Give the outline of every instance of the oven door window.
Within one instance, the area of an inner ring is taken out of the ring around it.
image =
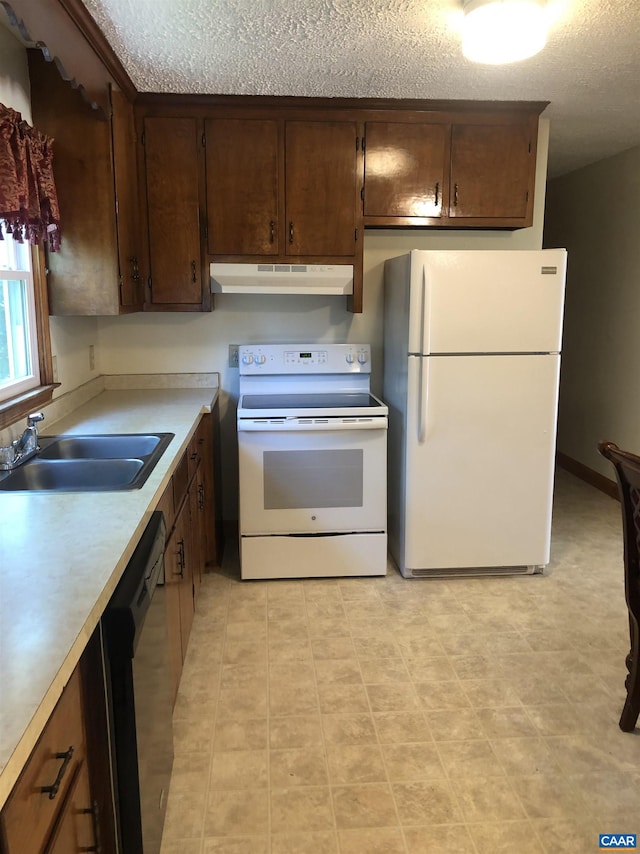
[[[386,429],[361,430],[297,432],[242,431],[238,432],[239,456],[240,528],[243,535],[351,532],[386,530]]]
[[[361,507],[363,502],[363,471],[364,453],[362,448],[323,450],[316,449],[302,450],[265,451],[263,457],[264,507],[268,510],[314,508]]]

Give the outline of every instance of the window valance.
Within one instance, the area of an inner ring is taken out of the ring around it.
[[[53,174],[53,141],[25,122],[19,112],[0,104],[0,240],[4,229],[20,242],[26,239],[35,244],[41,239],[47,240],[50,251],[56,251],[60,245],[60,232],[59,209]]]

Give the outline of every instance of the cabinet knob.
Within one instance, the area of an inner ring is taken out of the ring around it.
[[[192,260],[191,265],[192,278],[192,282],[195,283],[196,281],[196,264],[195,260]]]
[[[454,188],[454,206],[458,206],[458,185],[459,184],[455,183]]]
[[[292,221],[290,221],[289,224],[289,243],[293,245],[294,239],[294,226]]]
[[[270,230],[270,235],[269,240],[270,244],[274,244],[275,234],[275,221],[271,220],[269,224]]]

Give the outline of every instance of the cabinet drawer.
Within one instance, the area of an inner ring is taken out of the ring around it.
[[[81,699],[80,671],[76,669],[71,677],[23,771],[2,813],[3,833],[8,852],[29,852],[42,850],[80,764],[84,761],[86,751]],[[57,791],[42,791],[46,786]]]

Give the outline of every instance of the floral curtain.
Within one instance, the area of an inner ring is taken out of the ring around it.
[[[3,228],[19,242],[26,239],[35,244],[41,239],[47,240],[50,251],[56,251],[60,246],[60,233],[59,210],[53,174],[53,140],[45,136],[25,122],[17,111],[0,104],[0,239],[3,239]]]

